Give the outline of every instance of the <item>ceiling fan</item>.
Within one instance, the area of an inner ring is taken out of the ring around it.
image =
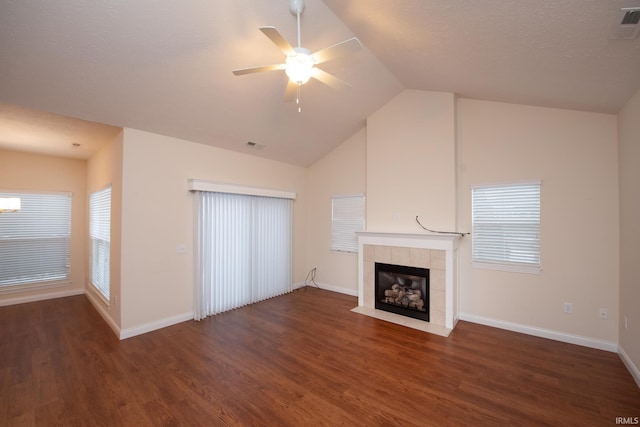
[[[352,87],[347,83],[316,67],[316,65],[346,54],[359,50],[361,45],[358,39],[354,37],[313,53],[308,49],[301,46],[300,18],[305,6],[304,0],[290,0],[289,11],[297,17],[297,25],[298,45],[294,48],[278,31],[275,27],[269,26],[259,28],[286,56],[285,63],[246,68],[232,71],[234,75],[241,75],[260,72],[279,70],[284,70],[289,79],[285,92],[285,101],[291,101],[295,98],[298,105],[298,109],[300,113],[300,87],[313,78],[335,89],[343,90]]]

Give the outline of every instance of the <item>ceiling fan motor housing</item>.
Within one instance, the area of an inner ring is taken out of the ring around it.
[[[304,10],[305,6],[304,0],[290,0],[290,8],[289,6],[290,11],[294,16],[298,16],[300,13],[301,15]]]

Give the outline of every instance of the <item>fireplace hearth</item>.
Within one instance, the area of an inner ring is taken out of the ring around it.
[[[375,308],[381,310],[429,322],[430,307],[429,296],[429,269],[400,265],[380,263],[375,262]]]

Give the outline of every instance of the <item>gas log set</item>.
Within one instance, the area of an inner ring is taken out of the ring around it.
[[[407,308],[410,308],[418,310],[425,311],[425,303],[422,298],[422,291],[408,288],[397,283],[394,283],[391,288],[384,291],[384,303],[393,304]]]
[[[379,263],[375,263],[375,292],[376,296],[375,305],[376,309],[382,310],[422,320],[429,321],[429,269],[398,265]]]

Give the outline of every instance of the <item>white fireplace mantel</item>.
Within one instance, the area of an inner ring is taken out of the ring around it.
[[[461,236],[456,234],[442,234],[430,233],[418,234],[363,231],[358,233],[358,258],[359,272],[358,295],[358,312],[366,314],[376,312],[380,317],[393,322],[397,315],[397,323],[412,327],[413,323],[417,329],[428,330],[430,328],[421,326],[420,322],[429,324],[420,320],[408,322],[404,316],[385,313],[376,310],[370,298],[365,298],[365,285],[371,287],[372,283],[365,284],[365,258],[364,249],[365,245],[380,246],[388,246],[392,248],[410,248],[444,251],[444,274],[445,290],[444,325],[442,325],[446,331],[445,336],[453,329],[458,319],[459,306],[458,297],[458,247]]]

